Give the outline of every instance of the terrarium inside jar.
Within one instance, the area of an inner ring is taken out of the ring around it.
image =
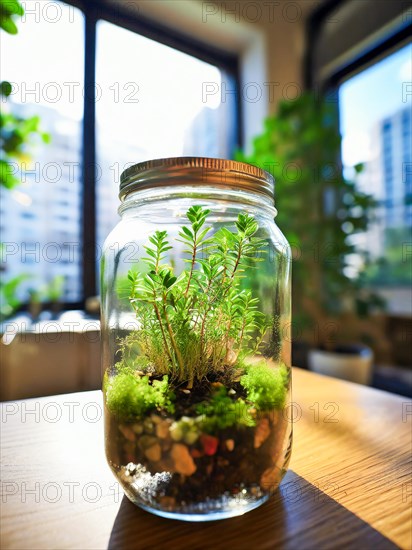
[[[271,177],[262,171],[240,163],[216,160],[213,183],[199,180],[199,170],[208,159],[168,159],[135,166],[123,178],[130,192],[123,192],[122,221],[106,241],[102,264],[102,316],[106,452],[109,463],[131,501],[155,513],[180,519],[202,520],[223,518],[241,514],[261,504],[271,495],[285,473],[290,453],[291,431],[286,412],[290,389],[289,294],[289,259],[287,243],[273,222],[275,210],[262,190],[274,187]],[[215,178],[218,171],[229,173],[229,179]],[[190,173],[190,182],[181,174]]]

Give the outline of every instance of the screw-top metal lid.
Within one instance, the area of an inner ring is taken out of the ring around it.
[[[273,201],[274,193],[274,180],[271,174],[264,170],[246,163],[222,159],[198,157],[177,157],[152,160],[136,164],[126,169],[121,175],[119,196],[121,200],[130,192],[164,186],[194,186],[201,185],[248,191],[264,195]]]

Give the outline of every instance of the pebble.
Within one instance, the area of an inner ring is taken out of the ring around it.
[[[185,434],[183,440],[184,438],[185,443],[189,445],[193,445],[197,440],[199,437],[199,433],[195,431],[190,431]]]
[[[234,440],[233,439],[229,439],[225,442],[227,450],[231,452],[232,451],[234,450],[235,444]]]
[[[134,431],[128,426],[123,425],[119,425],[119,429],[125,438],[129,441],[135,441],[136,439],[136,437]]]
[[[190,394],[191,393],[190,390],[186,389],[183,389],[182,392],[186,394]]]
[[[147,435],[144,435],[139,438],[138,443],[139,447],[143,450],[145,450],[151,447],[156,444],[158,442],[156,437],[151,436]]]
[[[145,455],[150,461],[155,462],[159,461],[161,457],[161,449],[160,445],[157,443],[150,447],[145,450]]]
[[[151,418],[152,423],[156,425],[162,422],[162,418],[160,416],[153,414],[152,414],[150,418]]]
[[[182,439],[183,435],[182,429],[181,428],[177,422],[173,422],[173,423],[170,427],[170,432],[171,438],[175,441],[179,441]]]
[[[134,433],[139,434],[143,433],[144,427],[143,429],[143,425],[139,423],[136,423],[131,426],[131,427],[134,432]]]
[[[192,475],[197,469],[192,457],[191,456],[187,447],[187,446],[177,443],[173,445],[171,452],[171,456],[174,462],[174,470],[178,473],[188,476]]]
[[[145,432],[148,433],[153,433],[154,429],[154,424],[150,418],[146,418],[143,423]]]
[[[156,434],[158,438],[162,439],[166,439],[169,435],[169,429],[171,424],[170,421],[162,420],[160,423],[156,424]]]
[[[236,393],[237,392],[233,389],[230,389],[228,392],[229,395],[235,395]]]
[[[133,462],[129,462],[126,467],[125,470],[126,475],[130,475],[131,476],[135,475],[136,471],[137,471],[137,467]]]
[[[216,453],[219,441],[217,438],[206,434],[202,434],[201,439],[204,451],[206,455],[211,456],[215,454]]]
[[[255,448],[259,448],[269,436],[271,431],[270,429],[269,422],[267,418],[263,418],[259,423],[257,427],[256,427],[254,439],[254,446]]]

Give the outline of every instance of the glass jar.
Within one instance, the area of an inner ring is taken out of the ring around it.
[[[251,165],[227,160],[185,157],[155,160],[130,167],[122,175],[120,189],[120,222],[105,241],[101,267],[102,323],[106,455],[110,466],[130,500],[147,510],[165,517],[195,521],[220,519],[239,515],[260,505],[268,499],[284,475],[290,457],[292,429],[285,413],[290,398],[290,256],[288,244],[274,222],[274,182],[270,174]]]

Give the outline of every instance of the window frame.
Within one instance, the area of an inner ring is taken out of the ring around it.
[[[230,53],[180,33],[156,21],[150,20],[138,13],[134,14],[120,5],[101,4],[98,0],[58,0],[80,10],[84,17],[84,108],[82,125],[81,174],[82,203],[81,208],[81,286],[80,301],[61,303],[64,310],[85,309],[87,299],[96,295],[98,290],[97,279],[98,270],[97,257],[98,249],[96,240],[97,234],[97,194],[96,167],[97,157],[95,128],[96,124],[96,106],[93,93],[87,93],[88,90],[94,90],[96,82],[96,54],[97,22],[103,20],[214,65],[231,77],[236,90],[236,146],[242,147],[241,101],[239,92],[240,86],[240,57],[236,54]],[[46,308],[51,304],[44,303]],[[28,309],[26,304],[22,309]]]
[[[410,42],[412,27],[412,17],[409,17],[409,21],[403,24],[394,31],[390,30],[387,33],[382,39],[369,45],[365,45],[359,54],[350,59],[339,69],[331,73],[321,83],[319,93],[327,93],[336,92],[338,87],[346,80],[391,54]],[[326,0],[322,4],[311,13],[306,23],[305,32],[307,49],[304,59],[304,65],[303,69],[305,88],[314,90],[315,84],[318,80],[314,65],[315,52],[317,37],[332,14],[347,2],[347,0]]]
[[[306,24],[306,36],[307,50],[304,61],[304,81],[306,89],[314,91],[325,96],[335,103],[335,113],[338,121],[340,116],[339,87],[346,81],[386,58],[411,43],[412,18],[405,24],[401,26],[395,31],[389,31],[380,41],[370,45],[365,45],[358,55],[354,56],[338,69],[332,72],[316,86],[316,82],[319,82],[319,76],[314,68],[314,56],[316,45],[316,37],[333,12],[344,4],[348,0],[327,0],[321,6],[313,11]],[[338,161],[339,165],[343,167],[340,150]],[[402,289],[402,284],[397,286]],[[387,312],[390,317],[392,312]]]

